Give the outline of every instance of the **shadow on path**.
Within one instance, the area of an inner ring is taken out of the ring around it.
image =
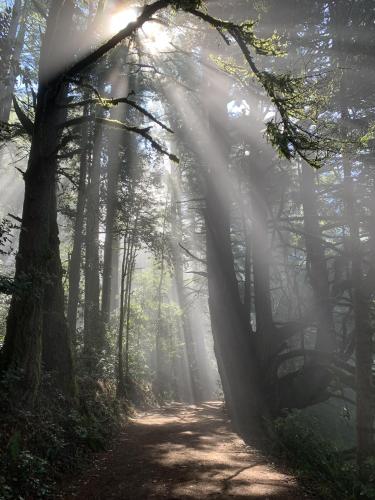
[[[238,436],[231,431],[228,420],[223,410],[222,403],[210,402],[196,406],[180,404],[173,404],[137,417],[131,420],[117,442],[113,451],[99,455],[96,465],[85,478],[73,486],[70,493],[64,496],[65,500],[79,499],[84,500],[101,500],[112,499],[135,500],[162,499],[258,499],[301,500],[306,497],[293,478],[278,470],[264,459],[259,451],[246,445]]]

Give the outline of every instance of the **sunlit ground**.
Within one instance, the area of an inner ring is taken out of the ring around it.
[[[113,454],[108,455],[100,466],[101,474],[95,469],[85,485],[81,487],[78,496],[84,500],[92,498],[100,492],[101,498],[120,498],[138,500],[148,498],[200,499],[211,498],[246,498],[290,500],[303,498],[294,479],[278,470],[268,463],[256,448],[248,446],[235,434],[230,429],[221,402],[210,402],[199,405],[172,404],[137,418],[130,423],[121,440],[121,444]]]

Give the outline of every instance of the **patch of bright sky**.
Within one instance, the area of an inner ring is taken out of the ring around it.
[[[244,99],[240,101],[236,100],[231,101],[227,104],[227,108],[228,112],[231,117],[248,116],[250,115],[250,107],[246,100]]]

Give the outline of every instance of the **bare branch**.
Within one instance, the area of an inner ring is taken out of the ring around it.
[[[33,136],[34,125],[32,121],[22,109],[18,103],[16,97],[13,95],[12,97],[14,109],[18,119],[26,132],[29,136]]]
[[[131,99],[127,97],[109,99],[102,97],[97,94],[98,96],[97,98],[87,99],[80,101],[72,102],[64,106],[68,108],[80,107],[91,104],[99,104],[105,108],[109,108],[117,105],[121,103],[127,104],[137,110],[145,116],[165,130],[173,134],[173,130],[163,123],[158,119],[151,113]]]
[[[180,249],[181,247],[184,251],[186,253],[192,258],[197,261],[206,265],[207,263],[207,261],[196,256],[186,248],[180,243],[179,242]]]
[[[162,154],[167,156],[172,161],[176,163],[180,163],[178,157],[164,149],[162,145],[155,140],[150,134],[151,127],[142,128],[130,125],[120,121],[100,117],[86,116],[76,117],[65,122],[60,125],[61,128],[70,127],[80,125],[87,122],[94,121],[97,123],[115,128],[117,128],[131,132],[141,136],[149,142],[153,148]]]

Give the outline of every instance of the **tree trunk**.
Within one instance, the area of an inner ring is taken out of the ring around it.
[[[118,345],[117,362],[117,386],[116,391],[117,397],[121,398],[125,396],[126,390],[125,391],[124,370],[123,341],[124,334],[125,312],[125,304],[126,296],[125,292],[126,286],[126,271],[128,264],[128,260],[130,244],[127,244],[127,239],[128,235],[126,231],[123,239],[124,243],[122,262],[120,284],[121,282],[120,299],[120,310],[119,329],[117,341]]]
[[[357,460],[363,481],[368,479],[368,469],[365,462],[374,454],[374,389],[372,368],[373,364],[373,332],[370,317],[370,306],[367,294],[365,293],[359,222],[355,202],[355,196],[350,162],[345,152],[343,159],[344,173],[344,192],[345,212],[349,227],[349,236],[351,260],[351,278],[353,293],[353,300],[355,340],[356,384],[356,406],[357,418],[356,422],[357,438]],[[346,108],[343,112],[343,120],[350,120]]]
[[[243,305],[241,301],[234,266],[230,235],[229,208],[218,195],[213,185],[213,179],[209,178],[207,182],[206,205],[206,225],[207,263],[209,302],[212,332],[214,339],[214,347],[226,401],[235,424],[241,430],[248,428],[251,423],[255,423],[263,413],[259,393],[258,366],[248,327],[243,311]],[[213,176],[212,171],[209,176]]]
[[[202,388],[196,352],[196,346],[189,316],[188,305],[186,297],[183,272],[183,263],[181,254],[181,250],[178,245],[178,240],[181,233],[180,227],[182,223],[181,218],[181,206],[178,194],[178,173],[176,167],[172,166],[171,181],[171,229],[172,239],[171,243],[172,249],[172,255],[174,270],[174,276],[178,302],[182,312],[182,326],[184,341],[186,347],[187,367],[187,377],[188,377],[194,404],[202,400]]]
[[[119,309],[119,276],[120,268],[119,270],[120,258],[120,239],[118,235],[115,235],[113,239],[112,248],[112,274],[111,283],[110,306],[110,316],[114,312]]]
[[[314,182],[314,170],[308,165],[305,164],[301,166],[301,191],[304,216],[304,227],[307,263],[307,272],[313,293],[314,301],[314,316],[316,319],[317,327],[316,350],[326,353],[333,353],[335,344],[335,338],[332,313],[332,305],[329,290],[328,272],[326,262],[319,221],[316,196]]]
[[[84,241],[84,225],[86,197],[86,182],[88,163],[88,146],[89,126],[86,122],[82,127],[80,169],[79,176],[78,195],[74,227],[73,242],[73,247],[69,265],[69,288],[68,311],[67,315],[69,328],[72,336],[73,342],[75,345],[76,331],[77,313],[78,309],[82,253],[82,248]],[[88,116],[89,109],[86,105],[82,116]]]
[[[51,211],[51,189],[55,187],[57,166],[57,154],[61,132],[58,126],[66,115],[60,104],[65,102],[67,89],[59,79],[55,79],[50,57],[57,57],[60,62],[65,60],[70,50],[70,43],[61,44],[66,37],[67,27],[72,25],[73,5],[72,1],[66,1],[62,10],[59,0],[53,0],[49,13],[46,32],[43,42],[41,52],[36,114],[30,154],[27,170],[25,174],[25,193],[22,218],[22,226],[19,242],[19,250],[17,254],[15,280],[24,285],[23,290],[13,295],[7,321],[7,331],[1,357],[1,366],[3,370],[18,370],[21,376],[19,388],[23,398],[29,402],[33,402],[37,393],[40,379],[41,369],[44,293],[49,278],[48,273],[51,253],[56,249],[50,249],[50,229],[55,228],[56,212]]]
[[[12,96],[19,71],[19,61],[24,42],[26,27],[25,17],[29,1],[25,0],[23,6],[21,0],[16,0],[13,6],[8,35],[6,41],[8,53],[2,53],[2,58],[1,71],[2,69],[0,92],[0,122],[8,122],[9,118],[12,101]]]
[[[92,162],[90,166],[90,176],[89,183],[87,187],[86,218],[85,261],[85,295],[84,318],[84,351],[88,369],[92,374],[99,373],[98,361],[105,344],[104,337],[104,330],[101,318],[100,309],[100,267],[99,244],[100,216],[100,183],[101,173],[103,129],[100,124],[96,124],[94,133]],[[104,88],[104,79],[100,75],[99,92],[102,92]]]
[[[130,264],[128,270],[127,296],[126,309],[126,327],[125,350],[125,382],[129,384],[129,374],[130,370],[129,363],[130,341],[130,315],[131,311],[130,307],[131,305],[131,301],[132,281],[135,268],[136,254],[136,250],[132,249]]]
[[[121,273],[120,311],[120,316],[118,338],[118,363],[117,386],[117,397],[124,397],[126,394],[126,384],[128,380],[129,367],[128,366],[129,343],[130,297],[132,277],[134,271],[135,257],[135,250],[137,235],[138,215],[137,213],[133,227],[131,227],[131,221],[127,221],[127,228],[124,237],[124,246]],[[124,329],[126,326],[126,341],[125,364],[124,363]]]
[[[44,290],[43,337],[43,353],[42,358],[44,371],[52,372],[56,372],[56,382],[58,386],[66,396],[74,397],[76,393],[76,387],[74,375],[72,345],[70,331],[64,313],[64,293],[62,281],[62,268],[60,259],[59,246],[58,227],[56,217],[51,216],[49,222],[50,226],[49,239],[49,252],[47,267],[47,279]],[[51,186],[51,194],[49,210],[51,215],[57,214],[56,191],[55,184]]]
[[[157,308],[156,324],[155,345],[156,371],[155,380],[153,386],[155,395],[159,398],[162,399],[168,387],[168,382],[167,365],[165,357],[165,329],[163,323],[162,313],[163,297],[163,290],[165,275],[165,260],[166,242],[165,235],[166,231],[167,215],[168,199],[166,198],[164,210],[162,233],[162,245],[160,261],[160,275],[156,294]]]
[[[129,163],[129,159],[131,155],[130,148],[130,141],[125,140],[127,133],[118,129],[113,129],[109,131],[108,145],[107,188],[106,204],[105,239],[104,248],[103,265],[102,300],[101,308],[103,324],[107,324],[110,320],[112,283],[113,273],[113,251],[115,239],[114,231],[118,200],[117,191],[118,186],[120,169],[124,162],[121,153],[122,145],[126,145],[127,162]],[[122,76],[112,83],[112,93],[114,97],[123,97],[127,95],[129,88],[127,80]],[[123,54],[117,54],[117,58],[111,73],[120,73],[126,63],[127,49],[124,47]],[[123,104],[119,104],[111,111],[111,119],[120,121],[125,119],[127,106]]]
[[[254,304],[256,316],[256,335],[261,359],[264,366],[266,365],[271,356],[275,355],[275,330],[273,320],[270,286],[270,249],[268,229],[268,211],[266,199],[266,194],[264,172],[256,162],[251,165],[250,181],[251,183],[251,202],[253,218],[252,244],[253,258],[254,288]]]

